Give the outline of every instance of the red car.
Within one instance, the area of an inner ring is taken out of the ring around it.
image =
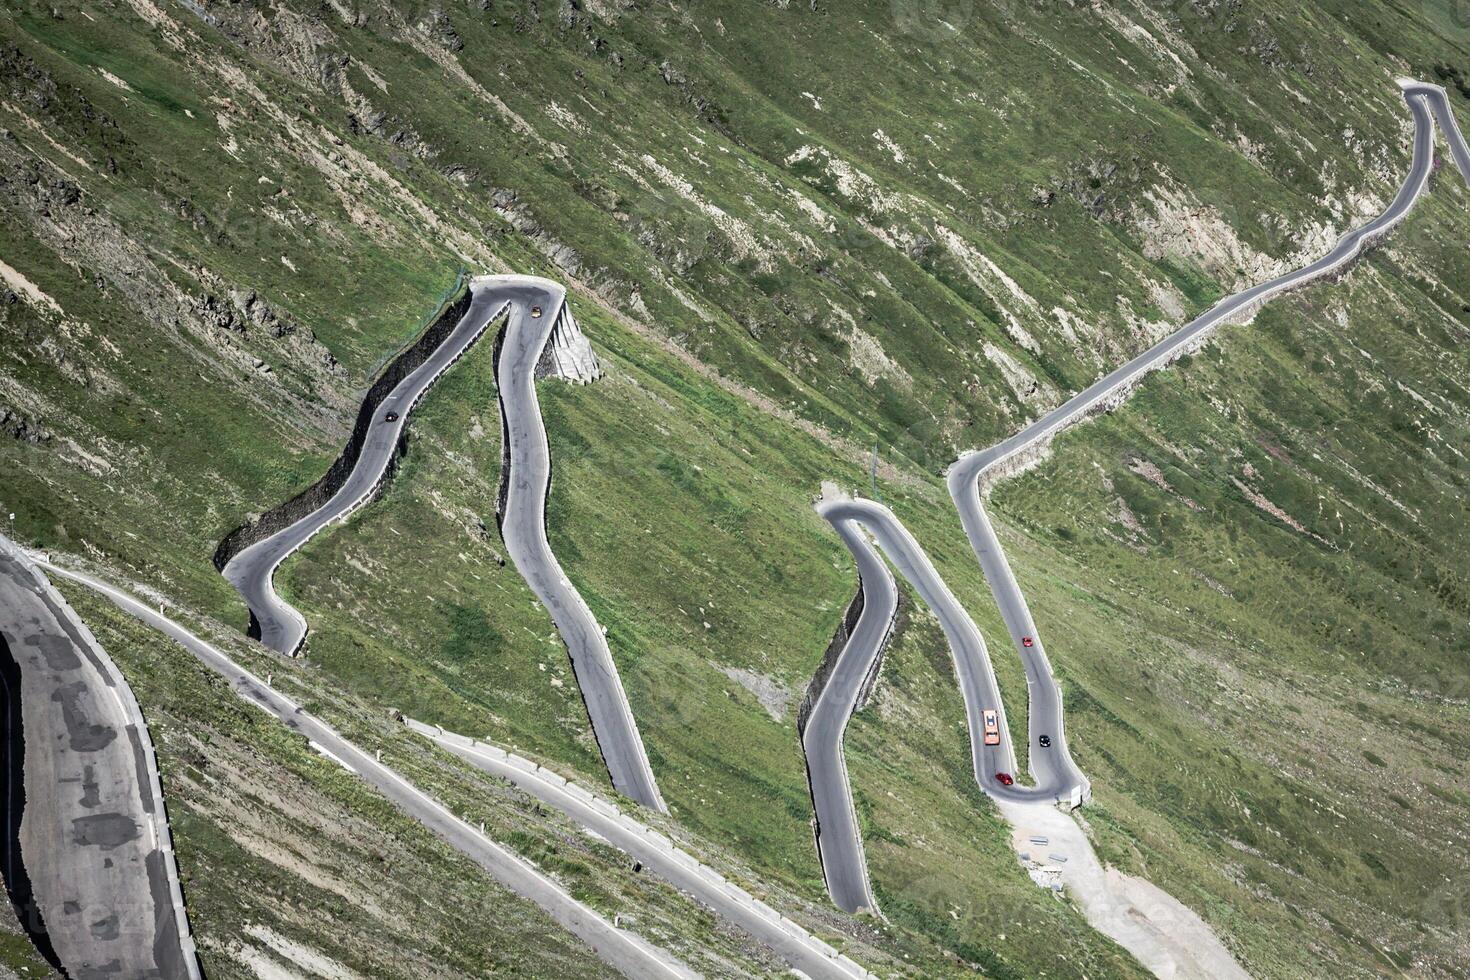
[[[1034,642],[1032,636],[1023,636],[1022,641],[1023,647],[1030,648],[1034,646]]]
[[[1014,781],[1013,777],[1009,773],[1003,772],[997,772],[995,775],[996,780],[1003,786],[1009,786],[1013,785]]]

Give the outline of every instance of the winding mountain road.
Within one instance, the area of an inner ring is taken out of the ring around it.
[[[886,564],[862,532],[856,520],[834,514],[826,515],[856,560],[863,596],[862,610],[820,696],[812,706],[802,737],[816,819],[816,838],[826,885],[835,905],[851,914],[862,910],[879,913],[867,873],[867,865],[843,750],[844,733],[862,694],[877,666],[897,613],[898,595],[896,584]]]
[[[995,772],[1016,772],[1016,761],[1004,716],[1004,708],[983,636],[907,528],[883,505],[867,499],[836,499],[819,502],[817,511],[834,526],[846,525],[840,532],[849,543],[856,535],[855,524],[869,532],[893,565],[937,617],[949,643],[966,710],[971,739],[973,769],[977,782],[994,797],[1015,802],[1071,802],[1078,793],[1086,793],[1087,781],[1071,761],[1059,732],[1048,754],[1033,758],[1036,786],[1003,785],[995,780]],[[842,659],[855,650],[857,663],[872,662],[882,651],[873,647],[854,647],[855,642],[871,641],[880,632],[876,629],[859,637],[856,631],[843,652]],[[988,708],[998,711],[1002,737],[999,745],[985,745],[983,714]],[[871,571],[862,579],[865,595],[871,586],[882,589],[882,582],[871,583]],[[825,788],[840,774],[824,772],[820,774]],[[869,560],[860,565],[860,575],[874,564]],[[1036,688],[1032,685],[1033,705],[1037,705]],[[1056,707],[1060,715],[1060,696],[1056,695]],[[842,777],[843,793],[849,792]]]
[[[221,571],[246,601],[252,617],[252,634],[274,650],[294,656],[305,640],[309,626],[301,613],[278,596],[273,587],[273,575],[283,561],[329,525],[344,519],[371,498],[386,477],[399,446],[411,410],[434,382],[484,334],[489,325],[506,311],[510,301],[484,279],[471,282],[472,303],[457,325],[426,361],[394,387],[375,409],[375,418],[366,435],[357,462],[344,484],[325,504],[289,526],[237,553]]]
[[[503,436],[502,498],[497,502],[501,533],[512,561],[552,618],[565,643],[596,740],[615,788],[646,806],[665,811],[634,717],[601,627],[556,560],[546,537],[545,515],[551,477],[550,450],[535,391],[535,379],[542,373],[550,343],[562,354],[569,349],[564,337],[580,336],[560,284],[532,275],[479,276],[470,281],[471,301],[467,311],[438,347],[378,403],[355,465],[342,487],[323,505],[291,525],[241,551],[224,566],[223,574],[247,601],[258,638],[277,651],[294,655],[308,633],[305,617],[276,594],[272,582],[275,571],[286,558],[331,523],[342,520],[371,498],[388,474],[412,409],[431,387],[497,320],[506,319],[495,353]]]
[[[870,546],[855,533],[854,523],[866,528],[939,618],[950,643],[966,705],[975,775],[983,790],[1002,802],[1053,801],[1075,807],[1090,797],[1090,785],[1068,753],[1061,697],[1037,628],[982,504],[981,488],[1023,464],[1064,428],[1120,404],[1144,374],[1164,367],[1205,340],[1220,324],[1247,319],[1270,298],[1338,271],[1403,220],[1426,187],[1433,168],[1433,137],[1436,119],[1460,173],[1470,187],[1470,156],[1443,87],[1401,78],[1399,84],[1415,125],[1410,169],[1389,207],[1378,217],[1342,237],[1330,252],[1306,266],[1229,296],[1174,333],[1010,437],[985,450],[965,454],[948,470],[947,486],[1025,670],[1030,701],[1027,763],[1035,785],[1002,785],[995,773],[1018,771],[998,687],[983,639],[912,537],[885,507],[867,500],[824,501],[817,508],[845,540],[857,563],[863,590],[886,588],[887,569],[875,569]],[[860,908],[870,894],[860,840],[836,840],[837,835],[859,837],[844,765],[840,767],[842,734],[853,700],[852,676],[862,674],[880,655],[887,630],[855,630],[839,657],[855,663],[845,672],[841,662],[814,705],[813,716],[826,719],[821,728],[808,728],[804,742],[819,825],[819,849],[834,902],[846,909]],[[997,711],[1002,737],[998,746],[983,745],[983,709]]]

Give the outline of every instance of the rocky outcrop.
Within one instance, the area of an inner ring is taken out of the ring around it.
[[[245,287],[229,287],[224,297],[209,293],[189,299],[201,321],[222,333],[234,335],[241,342],[256,338],[275,349],[274,353],[292,364],[304,366],[315,373],[344,380],[347,374],[331,351],[317,339],[313,331],[301,326],[288,316],[280,313],[263,297],[253,289]],[[205,271],[200,276],[214,288],[226,290],[227,284]],[[273,371],[260,356],[251,356],[256,372],[268,374]]]
[[[528,205],[521,201],[518,192],[499,187],[491,193],[491,203],[497,214],[518,232],[530,239],[539,251],[571,278],[582,278],[589,272],[580,253],[551,234],[536,217]]]
[[[418,21],[415,26],[418,31],[447,51],[454,52],[462,50],[465,45],[448,16],[441,8],[434,8]]]
[[[53,440],[53,434],[45,427],[36,421],[4,406],[0,406],[0,432],[9,437],[33,445],[39,445]]]
[[[304,420],[322,433],[331,435],[333,427],[322,410],[323,400],[334,408],[344,374],[328,350],[305,329],[296,327],[257,296],[242,308],[230,300],[237,292],[243,304],[252,293],[199,266],[164,265],[104,210],[95,207],[88,193],[69,178],[60,177],[24,145],[0,140],[0,210],[27,226],[36,239],[72,268],[86,270],[92,289],[108,302],[155,328],[156,335],[199,364],[201,370],[224,380],[258,411],[289,418],[298,426]],[[293,375],[286,384],[266,370],[268,359],[280,373]],[[217,229],[219,222],[200,212],[208,227]],[[262,327],[252,337],[251,326]],[[66,356],[77,357],[78,347]]]

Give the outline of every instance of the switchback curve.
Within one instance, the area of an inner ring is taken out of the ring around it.
[[[434,383],[498,321],[506,321],[496,347],[496,369],[504,435],[500,529],[512,561],[552,617],[566,645],[594,735],[615,788],[648,807],[664,809],[631,709],[600,626],[555,559],[546,537],[545,510],[551,475],[550,451],[535,392],[536,371],[554,338],[577,331],[561,285],[537,276],[501,275],[475,277],[470,284],[470,301],[462,316],[434,350],[374,406],[354,465],[341,487],[324,504],[286,527],[234,555],[222,570],[250,606],[254,635],[277,651],[293,655],[303,644],[308,628],[304,616],[276,594],[271,581],[280,564],[321,530],[345,518],[372,498],[389,474],[411,411]],[[566,354],[566,346],[557,344],[551,354]]]
[[[855,543],[848,525],[855,521],[869,528],[891,559],[941,618],[958,665],[971,664],[978,668],[970,678],[960,669],[977,780],[984,791],[1000,800],[1022,802],[1048,798],[1075,807],[1090,797],[1090,785],[1067,751],[1061,697],[1036,626],[982,504],[982,488],[1026,467],[1061,430],[1122,403],[1144,374],[1162,368],[1203,343],[1220,324],[1248,320],[1261,305],[1284,292],[1339,272],[1403,220],[1426,188],[1434,160],[1433,137],[1436,120],[1460,173],[1470,187],[1470,154],[1443,87],[1404,78],[1398,82],[1415,124],[1411,166],[1393,201],[1380,216],[1342,237],[1330,252],[1306,266],[1229,296],[1171,335],[1012,436],[987,449],[962,455],[947,473],[947,487],[1026,671],[1029,699],[1028,766],[1037,783],[1033,787],[1003,786],[994,774],[1018,771],[1004,720],[1004,710],[984,642],[910,535],[885,508],[870,501],[827,502],[818,507],[852,550],[865,590],[875,576],[866,542]],[[839,768],[829,760],[840,757],[845,720],[804,738],[810,781],[819,816],[819,852],[835,903],[849,909],[859,895],[870,894],[860,841],[821,841],[820,813],[853,809],[844,764]],[[839,656],[865,664],[876,661],[887,634],[855,633]],[[1002,746],[983,746],[983,726],[973,699],[978,698],[999,714]],[[812,715],[830,698],[834,714],[852,710],[846,687],[828,683],[819,696]],[[836,820],[827,833],[858,833],[855,820]],[[862,886],[833,890],[831,883],[860,881]]]

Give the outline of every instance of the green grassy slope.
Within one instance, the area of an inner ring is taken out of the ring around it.
[[[1404,236],[1342,282],[1288,299],[1175,372],[1152,380],[1125,410],[1066,437],[1043,468],[1000,489],[996,503],[1011,532],[1014,562],[1038,616],[1071,684],[1069,727],[1102,805],[1091,821],[1105,831],[1113,859],[1208,905],[1242,938],[1252,936],[1262,970],[1306,969],[1280,934],[1323,936],[1308,956],[1332,947],[1363,971],[1397,969],[1448,976],[1465,969],[1463,829],[1467,813],[1465,576],[1466,306],[1461,291],[1466,269],[1459,243],[1470,196],[1445,172]],[[1247,916],[1233,894],[1259,895]]]
[[[1406,121],[1393,76],[1454,77],[1466,40],[1448,7],[1340,4],[955,4],[946,27],[915,3],[798,4],[116,4],[13,4],[0,13],[0,206],[5,262],[56,301],[0,304],[0,406],[50,438],[0,437],[0,497],[21,540],[87,555],[203,614],[238,624],[244,611],[207,560],[225,530],[313,481],[338,449],[365,381],[419,327],[460,265],[564,278],[610,377],[588,388],[542,385],[556,462],[551,541],[608,632],[664,792],[679,823],[813,909],[823,905],[793,707],[856,583],[847,556],[808,506],[823,479],[865,487],[868,446],[879,445],[881,489],[991,636],[1000,625],[937,474],[956,452],[1007,432],[1221,294],[1308,253],[1388,198],[1407,162]],[[1443,858],[1379,814],[1347,809],[1338,782],[1396,793],[1447,842],[1465,791],[1459,772],[1426,772],[1413,793],[1377,785],[1411,762],[1410,739],[1457,739],[1456,702],[1423,707],[1406,694],[1454,662],[1463,429],[1455,347],[1464,199],[1444,180],[1405,240],[1345,281],[1306,293],[1179,372],[1152,380],[1128,413],[1067,438],[1052,463],[997,495],[1008,544],[1065,682],[1079,758],[1099,787],[1092,823],[1111,858],[1168,886],[1217,925],[1253,972],[1289,977],[1320,961],[1349,976],[1385,969],[1387,955],[1452,972],[1462,923],[1412,911]],[[412,421],[409,456],[383,499],[301,552],[279,583],[314,623],[308,657],[326,685],[506,743],[604,781],[559,641],[512,569],[496,564],[497,423],[488,347],[461,361]],[[854,736],[854,771],[887,924],[853,934],[936,972],[963,960],[1022,975],[1125,974],[1136,967],[1026,880],[964,773],[958,697],[918,612]],[[1385,726],[1404,742],[1367,760],[1325,750],[1325,731],[1375,739]],[[1275,744],[1294,707],[1312,719],[1284,784]],[[1340,529],[1316,511],[1324,483],[1362,509]],[[1256,698],[1214,722],[1215,674]],[[1332,546],[1270,523],[1247,494],[1259,493]],[[1127,469],[1133,456],[1152,461],[1197,512]],[[1001,683],[1022,691],[1018,665],[1001,658]],[[1129,672],[1140,645],[1159,661]]]

